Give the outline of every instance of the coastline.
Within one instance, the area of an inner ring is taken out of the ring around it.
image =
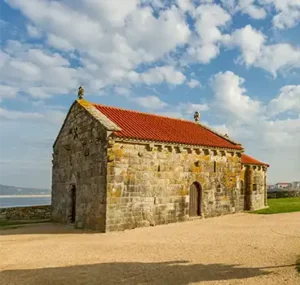
[[[33,198],[46,197],[44,198],[48,197],[52,197],[51,196],[50,194],[41,194],[39,195],[0,195],[0,199],[3,198]]]

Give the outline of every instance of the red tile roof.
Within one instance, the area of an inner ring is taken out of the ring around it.
[[[145,140],[183,144],[217,147],[219,148],[240,149],[244,149],[241,145],[233,142],[217,134],[203,125],[190,121],[151,114],[128,110],[107,106],[97,104],[93,104],[101,113],[121,128],[121,131],[115,131],[114,133],[117,137],[124,138],[129,138],[141,140]]]
[[[241,160],[242,164],[247,164],[262,165],[269,167],[269,165],[263,162],[259,161],[248,155],[244,154],[242,154]]]

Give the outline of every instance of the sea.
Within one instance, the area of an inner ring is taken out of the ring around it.
[[[0,195],[0,208],[15,207],[31,206],[42,205],[50,205],[51,203],[51,196],[43,196],[41,197],[37,196],[33,196],[31,197],[27,195],[28,196],[22,197],[19,196],[15,197],[11,196],[7,197],[1,197]]]

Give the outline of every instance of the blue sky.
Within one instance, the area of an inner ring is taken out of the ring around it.
[[[268,172],[268,182],[300,180],[300,0],[197,0],[152,1],[148,0],[105,1],[87,0],[38,1],[6,0],[0,2],[0,45],[0,105],[1,139],[0,176],[2,184],[35,187],[51,187],[51,163],[52,145],[68,109],[77,96],[77,90],[80,85],[84,86],[86,100],[105,104],[193,120],[193,112],[200,111],[202,122],[242,143],[247,153],[271,165]]]

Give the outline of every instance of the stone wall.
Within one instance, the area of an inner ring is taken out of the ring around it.
[[[0,208],[0,220],[49,220],[51,216],[51,207],[50,205],[47,205],[43,206],[38,206],[18,207],[4,208]]]
[[[266,187],[266,172],[263,167],[259,166],[254,166],[253,169],[253,176],[252,197],[252,208],[253,210],[260,209],[266,206],[267,206],[266,195],[267,188]]]
[[[100,231],[105,231],[106,195],[106,156],[107,152],[106,147],[106,131],[97,120],[92,117],[79,103],[75,102],[72,106],[54,146],[53,155],[52,184],[52,204],[53,208],[52,217],[53,221],[57,222],[66,223],[70,222],[72,210],[71,188],[75,186],[76,192],[76,215],[75,226],[79,228],[88,228]]]
[[[261,166],[249,165],[243,165],[242,169],[241,178],[243,182],[244,188],[244,196],[245,194],[244,200],[245,210],[255,210],[263,208],[267,206],[267,196],[266,181],[267,171],[266,167]]]
[[[170,223],[188,219],[189,199],[189,190],[192,182],[200,182],[202,190],[202,198],[201,211],[203,216],[208,217],[242,211],[243,207],[240,202],[240,188],[241,166],[241,153],[199,148],[194,148],[148,145],[111,141],[108,148],[107,177],[107,219],[106,230],[110,231],[128,229],[137,227]]]

